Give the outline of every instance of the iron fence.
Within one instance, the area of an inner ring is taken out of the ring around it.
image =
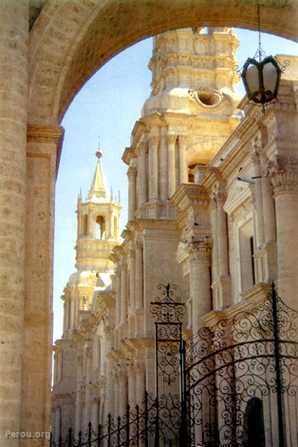
[[[274,287],[265,302],[240,310],[232,317],[220,320],[210,327],[203,327],[196,336],[184,341],[182,336],[184,309],[181,301],[176,302],[172,287],[162,286],[162,298],[152,303],[151,309],[155,319],[156,335],[156,395],[145,394],[145,401],[134,409],[128,408],[125,416],[114,419],[109,415],[106,425],[95,428],[90,423],[86,433],[79,433],[76,438],[70,429],[66,440],[51,441],[51,447],[78,447],[89,446],[120,447],[140,446],[199,447],[297,447],[298,443],[298,313],[276,295]]]

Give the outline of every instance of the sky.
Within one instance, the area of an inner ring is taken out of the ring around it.
[[[121,225],[123,229],[127,219],[127,185],[126,166],[121,160],[124,149],[130,145],[130,135],[136,120],[140,118],[143,103],[150,94],[151,72],[147,69],[152,50],[152,39],[146,39],[119,54],[103,66],[83,87],[75,97],[64,117],[62,125],[65,129],[65,134],[56,188],[55,236],[54,257],[54,340],[62,335],[62,302],[60,298],[69,277],[75,270],[76,213],[75,213],[78,193],[82,188],[83,198],[87,195],[95,168],[96,159],[95,154],[99,144],[104,153],[103,166],[108,185],[116,192],[120,191],[122,210]],[[286,54],[298,55],[298,47],[296,43],[268,34],[262,34],[262,45],[267,55]],[[255,55],[258,43],[258,33],[245,30],[236,30],[241,42],[238,57],[239,68],[243,65],[246,59]],[[241,84],[237,87],[238,92],[243,95],[243,88]]]

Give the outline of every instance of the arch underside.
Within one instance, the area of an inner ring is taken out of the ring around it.
[[[252,0],[220,0],[214,1],[196,0],[81,0],[77,1],[59,2],[50,1],[44,6],[31,31],[30,114],[30,124],[47,125],[57,125],[61,120],[72,99],[86,81],[106,62],[122,50],[147,37],[172,29],[187,27],[214,26],[230,26],[257,29],[256,1]],[[298,33],[298,4],[292,0],[283,7],[283,2],[275,0],[262,0],[262,30],[292,39],[297,41]]]

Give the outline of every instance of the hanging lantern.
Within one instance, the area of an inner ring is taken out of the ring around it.
[[[264,105],[272,101],[277,98],[280,81],[282,70],[277,61],[273,56],[269,56],[258,62],[256,59],[249,58],[244,65],[241,75],[248,98],[250,100],[258,104]]]

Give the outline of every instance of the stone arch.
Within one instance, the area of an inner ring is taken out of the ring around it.
[[[231,26],[257,29],[257,18],[255,2],[220,0],[211,2],[204,0],[107,0],[100,2],[96,0],[85,0],[78,2],[49,2],[44,6],[31,31],[31,49],[30,110],[31,124],[54,125],[59,123],[72,99],[86,81],[106,62],[119,52],[131,45],[147,37],[169,30],[183,27],[218,26]],[[298,38],[297,20],[298,16],[298,5],[289,0],[286,6],[277,6],[283,3],[276,0],[264,0],[262,10],[262,30],[295,40]]]

